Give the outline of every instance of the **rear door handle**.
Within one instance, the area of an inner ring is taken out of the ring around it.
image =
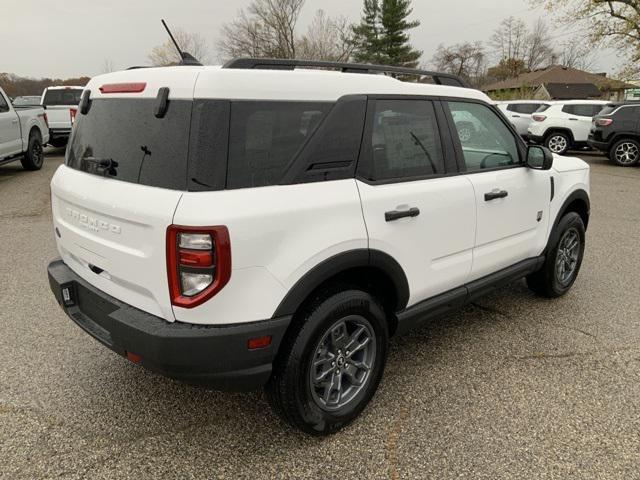
[[[409,217],[416,217],[420,214],[420,210],[416,207],[409,208],[411,209],[401,211],[397,210],[389,211],[385,212],[385,218],[386,222],[394,221],[402,218]]]
[[[576,118],[569,118],[570,121],[578,121],[578,119]]]
[[[512,115],[512,118],[520,118],[520,115]]]
[[[496,191],[498,190],[487,193],[485,193],[484,197],[485,201],[491,201],[495,199],[504,198],[508,196],[508,192],[504,190]]]

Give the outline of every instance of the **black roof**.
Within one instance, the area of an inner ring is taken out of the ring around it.
[[[601,97],[602,93],[595,84],[589,83],[545,83],[544,85],[551,98],[555,100],[586,99],[596,97]]]

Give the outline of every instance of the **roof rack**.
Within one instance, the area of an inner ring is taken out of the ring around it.
[[[264,59],[254,58],[236,58],[224,64],[222,68],[231,69],[264,69],[293,70],[297,67],[308,67],[332,69],[339,70],[344,73],[362,73],[366,74],[377,73],[386,73],[408,75],[413,75],[423,77],[431,77],[435,84],[471,88],[467,81],[457,75],[410,68],[392,66],[334,62],[328,61],[303,60],[293,59],[274,59],[268,58]]]

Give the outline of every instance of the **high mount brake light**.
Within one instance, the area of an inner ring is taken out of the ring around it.
[[[223,226],[207,227],[189,227],[172,225],[167,228],[167,267],[169,288],[172,305],[184,308],[193,308],[207,301],[220,291],[229,281],[231,274],[231,251],[229,233],[227,227]]]
[[[99,89],[102,94],[129,93],[139,93],[144,91],[146,87],[146,82],[132,82],[130,83],[120,83],[108,84],[102,85]]]
[[[535,121],[539,122],[543,122],[547,117],[544,115],[533,115],[532,118]]]
[[[609,126],[613,124],[613,119],[609,118],[599,118],[595,120],[595,124],[598,126]]]

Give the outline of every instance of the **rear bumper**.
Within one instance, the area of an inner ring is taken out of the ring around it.
[[[70,318],[87,333],[115,352],[121,355],[133,354],[141,358],[138,363],[152,371],[191,383],[202,384],[224,390],[250,390],[263,386],[270,378],[274,357],[292,317],[286,317],[237,325],[215,326],[204,326],[168,322],[124,303],[95,288],[76,274],[60,259],[49,263],[48,272],[50,286],[58,302]],[[248,339],[272,335],[271,346],[256,350],[247,350]],[[65,301],[62,288],[68,289],[71,298]]]
[[[608,152],[609,150],[609,146],[608,142],[597,141],[590,138],[587,142],[588,146],[593,149],[598,150],[602,152]]]
[[[71,128],[65,128],[59,129],[55,128],[51,129],[50,127],[49,132],[50,140],[61,139],[68,139],[70,136],[71,132]]]

